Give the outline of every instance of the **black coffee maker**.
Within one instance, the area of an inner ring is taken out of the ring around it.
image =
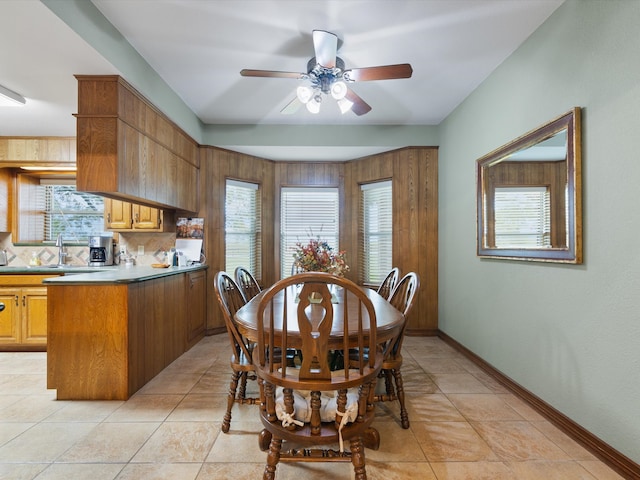
[[[89,259],[88,266],[109,266],[113,265],[113,238],[110,236],[96,236],[89,236]]]

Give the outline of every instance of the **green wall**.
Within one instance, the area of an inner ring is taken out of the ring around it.
[[[640,129],[640,64],[637,60],[640,41],[640,2],[627,0],[568,0],[535,33],[441,124],[439,160],[439,328],[521,385],[636,462],[640,462],[640,253],[638,247],[640,224],[637,212],[640,172],[638,141]],[[476,258],[475,160],[514,138],[575,107],[583,107],[584,264],[577,266],[482,259]]]

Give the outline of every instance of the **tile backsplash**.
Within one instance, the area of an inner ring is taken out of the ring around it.
[[[148,265],[165,261],[165,252],[175,245],[176,233],[127,233],[119,235],[119,245],[126,247],[128,253],[134,256],[137,265]],[[54,264],[58,262],[58,248],[53,245],[15,246],[11,241],[11,233],[0,233],[0,249],[7,252],[8,266],[28,266],[34,251],[43,265]],[[65,251],[69,254],[66,258],[66,264],[84,265],[88,264],[89,252],[88,246],[80,247],[68,246]],[[138,255],[139,246],[144,247],[144,255]]]

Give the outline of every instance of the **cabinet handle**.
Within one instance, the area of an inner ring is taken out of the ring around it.
[[[139,223],[139,214],[136,213],[134,217],[135,219],[135,223]]]
[[[108,213],[107,216],[107,223],[111,223],[111,213]]]
[[[23,295],[22,299],[22,303],[23,307],[26,306],[26,296]]]
[[[15,295],[15,305],[18,306],[19,306],[19,296],[17,295]]]

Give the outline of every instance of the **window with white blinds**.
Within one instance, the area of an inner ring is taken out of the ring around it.
[[[496,187],[495,192],[494,206],[495,218],[495,243],[497,248],[528,247],[537,248],[550,246],[550,194],[548,188],[543,187]]]
[[[69,181],[50,179],[42,179],[40,185],[35,188],[36,203],[42,215],[43,241],[55,241],[60,233],[65,242],[71,242],[86,243],[90,235],[102,232],[104,228],[104,206],[103,197],[84,192],[76,191],[75,181]]]
[[[280,249],[281,279],[290,276],[292,272],[293,256],[298,242],[305,244],[312,238],[319,238],[327,242],[335,251],[339,251],[339,192],[337,188],[325,188],[303,187],[298,188],[286,187],[281,189],[281,245]]]
[[[261,282],[261,206],[259,185],[251,183],[227,179],[226,183],[225,206],[225,270],[232,275],[238,265],[248,269],[257,280]]]
[[[360,235],[360,257],[361,261],[360,280],[363,284],[379,284],[393,267],[392,252],[392,184],[390,180],[361,185],[360,198],[360,217],[359,221]]]

